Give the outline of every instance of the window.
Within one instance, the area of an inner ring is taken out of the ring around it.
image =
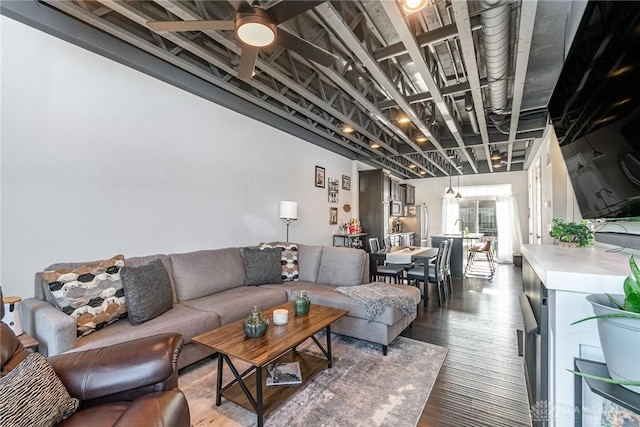
[[[468,199],[463,198],[459,203],[459,214],[471,233],[482,233],[486,235],[497,235],[496,210],[496,204],[495,197],[486,196],[482,198]]]

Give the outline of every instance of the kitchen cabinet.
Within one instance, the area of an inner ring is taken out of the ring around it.
[[[369,238],[377,238],[381,244],[385,236],[389,235],[390,199],[390,189],[391,181],[389,175],[381,170],[368,170],[359,172],[359,204],[360,220],[363,231],[367,233]]]
[[[402,209],[404,209],[404,207],[407,203],[406,202],[406,187],[405,187],[402,185],[401,184],[399,189],[400,191],[400,200]]]
[[[401,188],[403,188],[405,193],[405,205],[415,205],[415,187],[411,185],[407,184],[401,184]]]
[[[395,201],[399,201],[401,200],[400,195],[400,182],[390,178],[390,199]]]

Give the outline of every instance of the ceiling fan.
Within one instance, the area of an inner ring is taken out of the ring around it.
[[[327,67],[334,63],[337,57],[331,53],[277,26],[278,25],[317,6],[325,1],[288,1],[284,0],[265,10],[257,1],[251,5],[242,1],[236,12],[233,20],[204,20],[182,21],[147,21],[148,27],[157,32],[176,32],[222,30],[235,30],[236,38],[241,42],[242,50],[237,71],[240,79],[250,79],[253,75],[260,48],[276,44],[282,47],[296,52],[306,58]]]

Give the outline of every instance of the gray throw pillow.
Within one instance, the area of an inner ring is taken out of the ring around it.
[[[281,258],[282,248],[267,248],[263,249],[243,248],[242,252],[245,268],[245,285],[251,285],[274,284],[282,283],[282,277]]]
[[[158,316],[172,308],[173,296],[169,276],[161,260],[157,259],[146,265],[135,267],[123,267],[120,272],[122,282],[125,294],[125,299],[128,311],[130,323],[134,325],[139,325]]]

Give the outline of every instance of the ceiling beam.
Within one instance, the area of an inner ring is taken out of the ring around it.
[[[517,40],[516,59],[516,65],[513,86],[513,93],[509,137],[509,142],[507,160],[507,170],[510,171],[512,157],[513,145],[512,141],[516,138],[526,77],[533,34],[538,1],[536,0],[528,0],[520,3],[520,15],[519,28]]]
[[[405,21],[396,2],[381,1],[381,5],[387,14],[391,22],[407,50],[414,64],[433,97],[433,100],[449,129],[461,149],[461,151],[473,170],[478,173],[477,167],[474,160],[469,154],[463,140],[458,122],[451,112],[449,107],[441,91],[439,86],[432,75],[424,59],[421,49],[416,42],[415,37]],[[401,105],[402,109],[409,114],[408,110],[413,111],[411,107],[400,94],[393,93],[393,97],[404,101],[407,105]],[[458,167],[446,154],[440,145],[437,141],[431,141],[435,146],[441,150],[443,155],[453,167]],[[425,127],[423,122],[418,118],[415,119],[410,115],[415,125],[421,130]]]
[[[468,80],[470,84],[474,107],[474,111],[469,114],[476,114],[478,124],[489,170],[493,173],[493,166],[490,158],[489,139],[486,121],[484,104],[480,84],[479,71],[475,53],[474,43],[471,28],[468,5],[466,1],[454,1],[452,4],[464,62],[466,66]]]
[[[416,42],[419,47],[426,47],[434,44],[439,43],[456,36],[458,32],[456,25],[450,24],[421,34],[415,38]],[[402,42],[398,42],[377,50],[373,52],[373,56],[378,62],[408,53],[406,46]],[[477,30],[481,28],[480,16],[476,16],[471,19],[472,30]],[[384,0],[380,2],[384,4]]]

